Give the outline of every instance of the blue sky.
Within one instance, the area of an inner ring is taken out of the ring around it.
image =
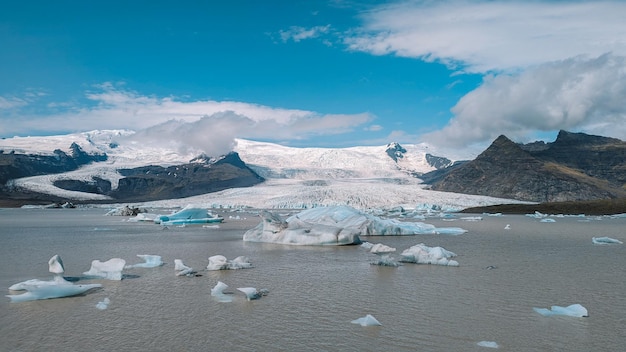
[[[218,134],[226,143],[236,137],[276,142],[287,145],[332,147],[426,142],[442,148],[461,149],[486,146],[501,133],[521,142],[553,137],[560,128],[626,139],[626,11],[625,1],[372,1],[368,0],[288,1],[26,1],[3,3],[0,20],[0,137],[61,134],[99,129],[133,129],[164,138],[196,140]]]

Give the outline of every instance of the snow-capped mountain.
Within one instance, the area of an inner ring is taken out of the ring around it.
[[[238,139],[233,142],[233,149],[247,166],[265,179],[263,183],[250,187],[225,189],[188,198],[153,201],[151,206],[170,206],[190,203],[231,207],[248,206],[258,208],[306,208],[321,205],[347,204],[359,208],[404,206],[409,208],[427,203],[458,209],[471,206],[507,203],[512,200],[429,191],[424,189],[418,176],[452,162],[444,157],[431,155],[429,146],[425,144],[400,145],[396,143],[380,146],[366,146],[346,148],[295,148],[269,143]],[[113,192],[127,176],[122,170],[139,167],[145,175],[155,171],[144,167],[158,166],[177,177],[176,169],[164,169],[184,165],[190,165],[193,159],[206,164],[207,156],[199,157],[204,151],[190,149],[178,141],[161,141],[157,143],[145,143],[133,138],[135,132],[122,130],[108,130],[44,137],[15,137],[0,140],[0,151],[5,154],[29,154],[53,156],[60,152],[70,153],[73,144],[87,154],[105,156],[105,161],[93,162],[72,171],[17,178],[8,182],[9,189],[21,189],[71,200],[114,202],[118,199],[92,191],[86,192],[81,187],[63,188],[58,186],[76,181],[83,185],[105,182]]]

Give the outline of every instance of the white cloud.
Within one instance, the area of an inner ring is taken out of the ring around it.
[[[63,112],[51,115],[25,115],[9,124],[1,124],[0,134],[6,135],[19,134],[25,132],[66,133],[102,129],[128,129],[139,131],[133,138],[145,143],[162,143],[175,141],[181,149],[190,148],[200,150],[210,155],[222,154],[230,150],[233,138],[245,138],[275,140],[305,140],[317,135],[334,135],[352,131],[371,121],[374,117],[369,114],[320,114],[312,111],[277,108],[262,105],[239,102],[206,100],[192,101],[181,101],[172,97],[162,98],[142,95],[128,90],[121,90],[110,84],[97,86],[97,91],[87,92],[86,97],[94,103],[92,107],[76,106],[67,107]],[[56,104],[57,107],[63,107],[67,104]]]
[[[516,75],[503,75],[487,76],[481,86],[463,97],[452,109],[455,116],[443,130],[424,135],[425,139],[431,142],[458,147],[487,140],[491,140],[501,134],[520,141],[529,141],[537,131],[569,130],[614,137],[626,140],[626,105],[624,99],[626,95],[626,57],[607,54],[596,58],[588,58],[580,57],[536,66]]]
[[[316,26],[309,28],[302,27],[298,26],[293,26],[286,30],[282,30],[278,32],[283,42],[288,42],[286,41],[292,40],[295,42],[299,42],[306,39],[316,38],[323,34],[328,33],[330,29],[330,25],[323,26]]]
[[[27,105],[26,101],[22,99],[14,97],[6,97],[0,96],[0,110],[7,110],[16,108],[21,107]]]
[[[420,137],[431,143],[459,148],[488,143],[501,133],[518,140],[526,140],[546,132],[562,129],[580,131],[626,139],[626,107],[624,103],[625,89],[626,55],[626,2],[618,1],[403,1],[376,7],[362,14],[363,25],[346,36],[345,42],[351,50],[368,52],[377,55],[393,55],[447,64],[457,74],[461,72],[485,74],[482,85],[462,97],[451,110],[454,116],[443,129]]]
[[[545,2],[511,1],[504,2],[490,1],[405,1],[375,8],[363,14],[364,25],[345,39],[351,49],[380,55],[393,54],[398,56],[418,58],[428,61],[439,61],[463,68],[471,72],[481,72],[517,69],[552,61],[560,60],[584,54],[596,56],[609,52],[619,55],[626,55],[626,22],[624,18],[626,3],[615,1],[597,1],[592,2],[572,1]]]

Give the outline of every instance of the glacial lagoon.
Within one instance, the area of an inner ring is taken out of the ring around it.
[[[51,279],[47,261],[57,253],[63,260],[66,277],[78,279],[94,260],[122,258],[130,265],[144,262],[138,255],[160,255],[165,265],[150,268],[134,267],[124,270],[124,280],[78,280],[82,284],[103,284],[101,288],[73,297],[14,303],[4,296],[0,301],[0,351],[125,351],[140,350],[165,351],[483,351],[497,348],[504,351],[616,351],[626,345],[623,329],[626,324],[625,246],[621,244],[593,245],[593,236],[626,240],[626,217],[554,217],[554,223],[522,215],[495,216],[458,214],[450,219],[428,218],[423,222],[440,227],[461,227],[468,231],[460,235],[379,236],[362,239],[398,249],[392,256],[398,257],[402,251],[420,243],[442,247],[457,254],[458,267],[404,263],[397,267],[372,265],[377,256],[358,246],[321,247],[242,242],[243,233],[261,221],[256,212],[216,212],[226,219],[217,226],[162,227],[151,223],[129,222],[127,217],[105,216],[106,210],[97,208],[70,209],[0,209],[0,285],[8,295],[10,285],[30,279]],[[251,269],[207,271],[208,258],[220,254],[230,259],[245,255],[253,265]],[[533,309],[580,304],[588,310],[589,317],[543,316]],[[211,290],[220,282],[227,284],[231,302],[223,302],[211,296]],[[175,258],[197,271],[199,276],[175,276]],[[265,289],[269,293],[249,302],[238,287]],[[362,326],[351,322],[371,315],[382,325]]]

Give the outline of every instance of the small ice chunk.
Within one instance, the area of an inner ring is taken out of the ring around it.
[[[588,312],[586,308],[579,304],[573,304],[566,307],[556,306],[552,306],[551,309],[541,308],[533,308],[534,311],[544,316],[562,315],[566,316],[579,317],[588,317]]]
[[[623,244],[623,242],[619,240],[607,237],[593,237],[592,239],[592,243],[595,244],[603,245],[610,244]]]
[[[511,228],[510,224],[505,224],[507,225],[503,228],[506,230],[510,230]]]
[[[245,294],[248,301],[257,299],[261,297],[262,293],[257,290],[256,288],[250,287],[243,287],[241,288],[237,288],[237,289]]]
[[[499,348],[499,345],[494,341],[481,341],[477,343],[478,346],[490,348]]]
[[[221,255],[216,255],[208,258],[209,262],[206,269],[211,271],[222,270],[231,270],[251,268],[252,266],[249,259],[244,256],[240,256],[232,260],[228,260],[225,256]]]
[[[176,259],[174,260],[175,266],[175,271],[177,276],[192,276],[195,272],[192,268],[187,266],[180,259]]]
[[[388,246],[381,243],[378,243],[373,245],[370,249],[370,253],[379,254],[385,254],[392,253],[396,251],[396,248],[393,248]]]
[[[82,273],[89,277],[102,278],[112,280],[122,280],[122,271],[124,268],[126,263],[124,259],[118,258],[113,258],[105,262],[102,262],[98,260],[93,260],[89,271]]]
[[[232,302],[232,296],[224,294],[224,290],[228,288],[228,285],[220,281],[218,281],[218,282],[211,290],[211,296],[215,297],[219,302]]]
[[[163,261],[161,256],[157,255],[138,254],[137,257],[138,257],[144,260],[144,263],[141,263],[129,265],[125,266],[125,268],[151,268],[158,267],[164,265]]]
[[[369,314],[368,314],[364,317],[362,317],[351,321],[351,323],[356,324],[358,324],[364,327],[367,326],[382,326],[382,325],[376,318]]]
[[[64,273],[64,266],[62,261],[59,255],[55,255],[48,261],[49,267],[49,272],[60,275]]]
[[[432,264],[448,266],[459,266],[459,262],[448,258],[456,257],[456,254],[441,247],[429,247],[421,243],[404,250],[401,254],[402,257],[399,261],[404,262],[422,264]]]
[[[96,308],[100,310],[104,310],[108,308],[109,303],[110,305],[110,300],[107,296],[107,298],[104,298],[104,300],[99,302],[96,304]]]
[[[555,219],[551,218],[544,218],[540,220],[540,222],[545,223],[555,223],[556,221]]]

